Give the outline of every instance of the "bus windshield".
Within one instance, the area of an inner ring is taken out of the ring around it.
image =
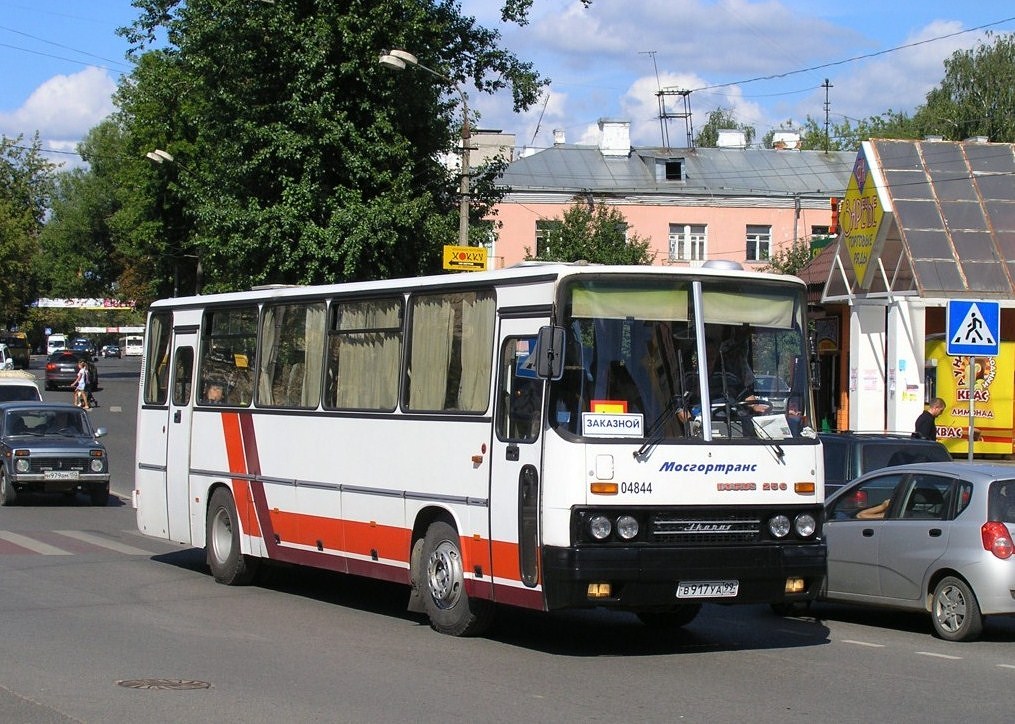
[[[564,288],[561,320],[566,331],[564,377],[554,384],[550,415],[556,430],[591,437],[636,437],[663,440],[704,440],[786,439],[814,432],[809,429],[804,290],[798,285],[743,279],[639,279],[636,283],[615,278],[577,281]],[[626,425],[603,424],[603,415],[625,415]]]

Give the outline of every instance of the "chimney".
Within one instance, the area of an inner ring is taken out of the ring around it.
[[[564,129],[553,129],[553,142],[555,146],[564,145],[566,142]]]
[[[796,131],[788,131],[782,130],[774,132],[772,144],[774,149],[781,150],[799,150],[801,143],[800,133]]]
[[[629,156],[631,148],[630,143],[629,121],[600,119],[598,125],[601,132],[599,148],[603,156]]]
[[[718,129],[717,148],[746,148],[746,136],[744,132],[740,130],[730,129]]]

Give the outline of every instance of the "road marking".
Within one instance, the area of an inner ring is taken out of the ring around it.
[[[0,538],[21,547],[42,555],[72,555],[71,552],[25,536],[9,531],[0,531]]]
[[[931,652],[920,651],[916,651],[915,654],[922,655],[932,657],[941,658],[951,660],[962,660],[963,657],[943,654]]]
[[[843,640],[843,643],[851,644],[875,648],[883,648],[886,646],[882,644],[853,640]]]
[[[1015,669],[1015,665],[1007,664],[998,664],[997,667],[1002,668]]]
[[[141,555],[150,556],[151,552],[125,544],[110,540],[100,536],[91,534],[85,531],[63,530],[59,530],[55,533],[94,545],[111,550],[129,555]]]

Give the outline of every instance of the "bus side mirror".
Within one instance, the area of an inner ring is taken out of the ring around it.
[[[545,379],[559,380],[563,376],[565,333],[565,328],[556,326],[545,326],[540,328],[537,336],[535,354],[535,370],[538,377]]]

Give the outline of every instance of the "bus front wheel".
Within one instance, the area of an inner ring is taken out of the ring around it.
[[[242,555],[239,536],[240,527],[233,498],[229,490],[225,488],[219,488],[212,495],[208,506],[206,526],[206,546],[207,562],[216,581],[228,585],[245,585],[251,582],[256,571],[257,559]]]
[[[453,527],[441,520],[430,524],[425,535],[421,559],[422,571],[418,579],[421,598],[431,626],[435,631],[455,636],[471,636],[483,633],[493,620],[493,602],[469,598],[465,588],[464,568],[458,533]]]

